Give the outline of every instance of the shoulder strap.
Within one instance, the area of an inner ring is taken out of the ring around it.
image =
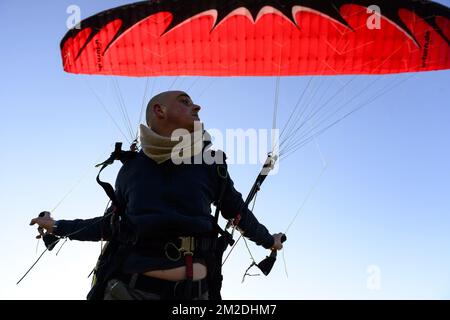
[[[229,245],[233,245],[235,241],[230,233],[220,227],[218,223],[219,215],[221,209],[221,205],[226,188],[228,184],[229,175],[228,174],[227,167],[225,161],[225,155],[222,151],[223,155],[222,161],[220,163],[216,163],[216,167],[217,173],[219,177],[220,185],[219,194],[217,199],[214,204],[216,208],[214,216],[214,221],[217,232],[224,238]]]
[[[113,211],[111,221],[111,227],[114,235],[116,233],[118,224],[116,224],[124,210],[118,202],[113,188],[110,183],[105,182],[100,180],[100,175],[103,170],[108,166],[114,163],[115,160],[119,160],[123,163],[132,158],[137,154],[137,151],[134,149],[127,151],[122,150],[122,142],[116,142],[114,151],[111,153],[110,157],[101,163],[96,165],[96,167],[102,166],[101,167],[98,174],[96,178],[97,183],[101,186],[107,195],[111,202],[113,207]]]
[[[215,211],[214,217],[216,224],[218,221],[221,204],[223,197],[228,181],[228,172],[225,164],[217,164],[217,173],[219,177],[220,183],[219,195],[218,198],[215,203],[216,210]]]
[[[115,160],[119,160],[123,163],[132,158],[138,153],[135,150],[127,151],[122,150],[122,143],[118,141],[115,145],[115,150],[111,153],[110,157],[101,163],[96,165],[95,167],[101,167],[98,174],[96,178],[97,183],[102,187],[114,206],[118,207],[119,205],[115,196],[114,189],[109,183],[100,180],[100,175],[103,170],[108,166],[114,163]]]

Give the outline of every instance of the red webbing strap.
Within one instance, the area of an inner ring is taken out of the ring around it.
[[[192,280],[193,278],[193,255],[188,253],[187,253],[183,256],[185,257],[186,275],[187,280]]]

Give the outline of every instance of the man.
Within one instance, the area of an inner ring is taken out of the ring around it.
[[[235,219],[237,226],[249,239],[268,249],[278,250],[282,248],[281,233],[270,235],[267,230],[244,205],[241,194],[234,189],[232,181],[227,174],[218,174],[219,163],[190,164],[193,158],[210,152],[208,144],[203,142],[203,130],[197,128],[200,106],[196,105],[186,93],[181,91],[171,91],[161,93],[152,98],[148,104],[146,114],[147,126],[140,126],[141,151],[125,162],[117,176],[115,194],[117,205],[124,210],[118,231],[112,228],[110,220],[100,217],[84,220],[55,220],[48,215],[32,219],[30,225],[36,224],[50,234],[82,241],[94,241],[119,239],[122,259],[111,277],[107,279],[103,299],[169,299],[173,298],[196,299],[208,299],[207,279],[210,254],[216,246],[210,235],[215,233],[215,225],[211,213],[211,204],[219,202],[222,215],[227,219]],[[189,142],[185,143],[171,139],[174,135]]]

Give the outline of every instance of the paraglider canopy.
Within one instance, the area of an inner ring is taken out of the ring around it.
[[[257,76],[363,74],[378,74],[426,71],[450,68],[450,9],[440,4],[430,1],[398,0],[353,0],[291,0],[287,1],[267,0],[221,0],[217,1],[205,0],[154,0],[135,3],[104,11],[81,21],[81,29],[71,29],[61,41],[61,48],[64,70],[71,73],[134,76],[186,75],[225,76]]]

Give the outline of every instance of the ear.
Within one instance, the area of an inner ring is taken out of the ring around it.
[[[158,119],[164,119],[166,116],[166,108],[163,106],[159,104],[155,104],[153,107],[154,114],[155,114]]]

